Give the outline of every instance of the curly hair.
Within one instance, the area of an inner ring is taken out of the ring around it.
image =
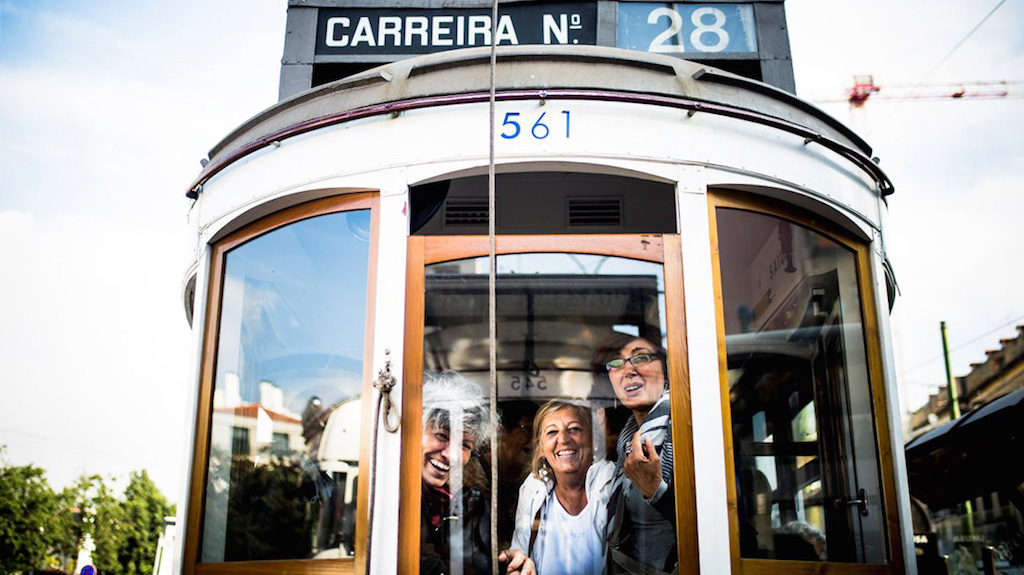
[[[491,417],[480,387],[468,380],[460,373],[453,371],[429,372],[424,374],[423,395],[423,429],[433,426],[444,429],[451,429],[453,418],[464,434],[474,440],[474,450],[478,450],[489,441],[491,429]]]

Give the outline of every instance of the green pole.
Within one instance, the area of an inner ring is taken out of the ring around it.
[[[954,378],[952,374],[949,351],[946,325],[945,321],[941,321],[940,326],[945,364],[947,384],[947,392],[949,397],[951,421],[960,418],[960,413],[958,395],[958,389]]]
[[[941,321],[940,326],[945,364],[948,397],[949,397],[951,421],[960,418],[958,390],[955,380],[952,374],[950,359],[946,324],[945,321]],[[974,531],[973,508],[971,501],[967,500],[962,503],[964,530],[969,538],[968,547],[973,550],[975,543],[973,540]]]

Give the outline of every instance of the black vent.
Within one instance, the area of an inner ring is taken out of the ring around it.
[[[448,198],[445,205],[444,222],[446,226],[479,226],[488,224],[488,200],[476,198]]]
[[[575,227],[622,226],[622,198],[605,198],[568,198],[569,227]]]

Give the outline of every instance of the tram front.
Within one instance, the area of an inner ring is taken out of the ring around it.
[[[810,105],[765,84],[679,59],[606,47],[519,47],[498,47],[492,129],[489,49],[456,50],[391,63],[286,99],[247,122],[217,146],[190,191],[197,258],[185,291],[197,352],[194,413],[196,421],[181,563],[185,573],[428,573],[505,572],[501,552],[517,546],[548,574],[590,561],[592,572],[765,573],[901,573],[913,570],[908,503],[887,317],[890,285],[881,226],[891,184],[858,137]],[[570,532],[597,543],[590,558],[563,554],[569,525],[585,511],[592,529]],[[583,487],[583,506],[560,498],[575,478],[601,475]],[[569,403],[576,426],[551,415],[551,400]],[[537,496],[545,509],[533,516],[528,499]],[[458,380],[437,394],[444,376]]]

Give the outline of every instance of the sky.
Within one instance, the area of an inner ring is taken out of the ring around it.
[[[0,0],[0,439],[10,463],[42,466],[52,486],[68,486],[81,472],[113,475],[122,483],[129,472],[145,468],[168,497],[180,502],[186,444],[191,424],[185,408],[194,357],[180,293],[195,241],[185,220],[190,203],[183,195],[210,147],[247,118],[276,103],[287,4],[285,0],[187,0],[139,2],[124,0]],[[1024,0],[926,0],[839,2],[787,0],[786,7],[798,94],[853,128],[873,146],[897,191],[890,199],[885,244],[902,291],[891,316],[903,406],[918,407],[945,379],[938,322],[947,321],[954,375],[964,375],[1024,321],[1024,228],[1024,99],[890,99],[895,93],[944,93],[938,82],[1024,81]],[[882,90],[858,110],[843,101],[855,75],[871,74]],[[995,14],[972,31],[997,4]],[[1024,84],[1010,89],[1024,96]]]

